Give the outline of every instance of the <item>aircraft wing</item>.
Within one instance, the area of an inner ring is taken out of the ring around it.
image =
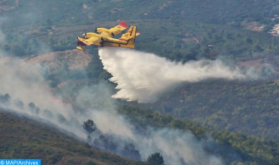
[[[127,41],[113,38],[108,38],[106,42],[115,43],[123,44],[128,42]]]
[[[87,39],[82,38],[78,37],[78,40],[82,42],[83,43],[88,46],[91,45],[100,44],[101,40],[101,38],[95,37],[91,37]]]
[[[120,24],[108,30],[110,33],[111,35],[112,33],[112,36],[118,35],[119,34],[127,28],[129,26],[124,22],[123,21],[119,23]]]
[[[122,37],[118,39],[110,38],[106,41],[105,41],[103,46],[116,47],[131,48],[135,48],[135,40],[137,35],[138,37],[139,33],[137,31],[137,27],[135,26],[131,26],[127,32],[121,36]]]

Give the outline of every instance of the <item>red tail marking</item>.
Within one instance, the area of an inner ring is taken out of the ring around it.
[[[122,21],[118,24],[121,26],[125,28],[129,27],[128,26],[124,21]]]

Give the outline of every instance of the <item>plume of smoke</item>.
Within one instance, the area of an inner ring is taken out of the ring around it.
[[[3,22],[8,18],[0,17],[0,45],[5,44],[6,36],[3,32],[2,29]],[[0,49],[0,57],[2,57],[6,55],[6,53]]]
[[[166,163],[171,164],[183,165],[187,163],[191,165],[206,164],[222,164],[221,160],[217,157],[206,153],[203,148],[203,143],[199,141],[189,132],[185,132],[169,129],[158,129],[150,128],[139,132],[134,125],[116,111],[114,101],[110,96],[112,95],[105,84],[101,84],[83,88],[75,91],[76,95],[69,89],[70,95],[76,96],[73,103],[82,109],[83,111],[75,110],[69,105],[62,102],[60,96],[54,96],[51,89],[48,84],[43,75],[47,69],[38,64],[30,64],[20,60],[14,61],[0,61],[0,79],[1,83],[0,88],[0,109],[24,115],[39,121],[49,123],[58,129],[86,142],[86,134],[82,127],[82,123],[89,119],[93,120],[103,136],[106,142],[116,145],[114,149],[108,148],[106,143],[90,143],[99,148],[124,156],[128,156],[134,159],[133,155],[129,156],[125,151],[133,150],[135,154],[139,153],[142,160],[146,160],[148,156],[155,152],[160,152],[163,156]],[[93,135],[93,139],[100,138],[96,135]]]
[[[9,103],[1,104],[1,108],[8,108],[9,112],[11,110],[14,112],[32,117],[33,119],[40,120],[51,123],[62,129],[75,134],[82,139],[85,139],[86,136],[83,131],[79,129],[81,127],[76,123],[80,123],[80,121],[77,121],[73,113],[72,107],[60,101],[61,97],[52,95],[52,91],[44,77],[47,70],[47,68],[43,67],[39,64],[32,64],[16,59],[5,58],[0,60],[0,79],[1,83],[0,88],[0,94],[7,94],[14,99]]]
[[[120,90],[112,96],[115,98],[124,99],[130,101],[136,101],[143,103],[155,102],[162,94],[184,82],[196,82],[212,78],[219,78],[231,80],[252,78],[256,78],[257,75],[252,74],[252,72],[247,70],[243,72],[239,68],[235,67],[233,68],[228,66],[219,60],[212,61],[208,60],[191,61],[184,64],[180,63],[172,62],[164,58],[159,57],[154,54],[146,53],[133,50],[114,48],[101,48],[99,51],[99,55],[105,69],[112,74],[111,81],[116,83],[117,85],[116,89]]]
[[[161,129],[148,128],[148,130],[138,131],[133,124],[116,111],[114,105],[114,100],[110,98],[111,94],[108,90],[108,87],[103,84],[99,84],[91,87],[87,87],[79,91],[78,95],[76,99],[76,103],[86,110],[83,115],[91,117],[97,126],[98,129],[104,134],[112,136],[120,151],[124,149],[127,143],[133,144],[143,160],[146,160],[151,153],[160,152],[163,156],[166,164],[172,164],[183,165],[187,164],[192,165],[201,165],[205,164],[210,165],[223,165],[221,159],[216,156],[208,154],[204,150],[203,143],[196,139],[190,131],[186,132],[167,128]],[[117,154],[124,156],[121,152],[117,152]],[[85,104],[90,102],[94,104]]]

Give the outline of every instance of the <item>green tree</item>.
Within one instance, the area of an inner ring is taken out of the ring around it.
[[[85,131],[86,129],[86,131],[88,135],[88,142],[90,142],[91,138],[90,134],[92,133],[97,129],[94,122],[92,120],[88,119],[88,120],[84,122],[83,127]]]
[[[147,162],[149,165],[164,165],[164,161],[163,158],[160,153],[155,153],[153,154],[152,154],[148,157]]]

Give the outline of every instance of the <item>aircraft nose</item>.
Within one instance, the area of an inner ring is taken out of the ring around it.
[[[87,45],[82,42],[78,40],[77,43],[78,46],[85,46]]]

